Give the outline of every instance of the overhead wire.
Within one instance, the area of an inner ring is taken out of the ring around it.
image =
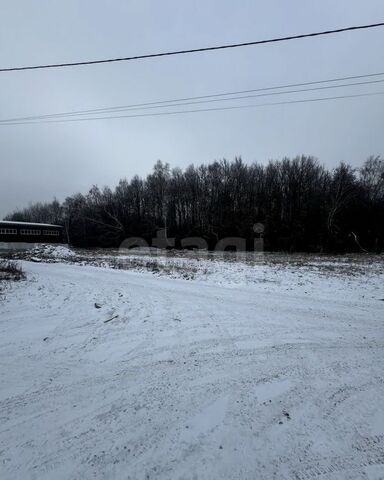
[[[151,117],[176,115],[202,112],[221,111],[243,109],[258,108],[263,107],[283,105],[316,102],[345,99],[349,98],[370,97],[384,95],[384,91],[380,91],[378,92],[374,92],[357,94],[315,98],[284,101],[258,104],[239,105],[224,107],[219,107],[211,108],[162,112],[148,113],[128,115],[119,115],[99,117],[60,119],[53,119],[34,121],[10,122],[0,124],[3,125],[31,125],[42,124],[59,123],[78,122],[115,119],[128,118]]]
[[[336,78],[324,80],[268,87],[216,94],[161,101],[110,107],[57,113],[1,119],[0,124],[6,124],[11,122],[28,121],[34,121],[52,118],[57,118],[85,116],[102,113],[109,113],[121,111],[140,110],[157,109],[167,107],[173,107],[238,100],[261,97],[309,92],[337,88],[375,84],[384,82],[384,79],[333,85],[321,86],[303,89],[290,90],[286,90],[286,88],[293,86],[303,86],[341,81],[345,79],[355,79],[382,76],[384,72],[362,75]],[[242,95],[244,93],[261,92],[265,91],[269,93]],[[282,91],[272,91],[278,89],[285,89]]]
[[[307,38],[347,32],[375,28],[384,26],[384,22],[346,27],[336,29],[286,36],[254,41],[228,44],[189,49],[178,50],[132,56],[71,62],[21,66],[0,68],[0,73],[22,71],[29,70],[46,69],[81,66],[86,66],[98,64],[103,64],[117,62],[123,62],[146,59],[205,52],[251,46],[295,40]]]

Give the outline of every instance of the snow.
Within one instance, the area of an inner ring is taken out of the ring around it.
[[[75,252],[68,247],[64,245],[39,245],[39,246],[28,252],[28,254],[37,255],[47,256],[53,258],[61,258],[74,257],[76,256]]]
[[[73,264],[22,262],[28,280],[9,285],[0,298],[0,476],[1,480],[36,479],[273,479],[384,479],[384,382],[383,275],[381,262],[359,275],[328,273],[312,268],[253,265],[237,262],[215,262],[178,259],[178,270],[152,274],[140,266],[130,271]],[[192,279],[184,280],[182,267],[196,269]]]
[[[33,226],[48,227],[55,227],[64,228],[60,225],[49,224],[41,223],[24,222],[12,221],[4,220],[0,220],[0,225],[12,224],[17,225]]]
[[[12,258],[19,260],[31,260],[37,262],[43,261],[47,262],[66,261],[75,260],[77,256],[75,252],[70,248],[66,245],[60,244],[30,244],[28,249],[28,244],[22,244],[27,246],[27,248],[21,249],[18,251],[13,253]]]

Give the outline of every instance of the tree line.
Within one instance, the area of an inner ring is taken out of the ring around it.
[[[74,194],[61,203],[57,200],[47,203],[36,203],[7,215],[6,220],[52,223],[64,225],[68,243],[78,247],[117,247],[127,237],[141,237],[149,242],[161,228],[167,236],[175,238],[176,249],[184,237],[202,237],[212,249],[223,237],[240,237],[246,239],[248,248],[252,248],[255,237],[261,235],[253,230],[255,224],[264,224],[264,244],[267,251],[302,251],[325,252],[369,251],[380,252],[384,250],[384,160],[377,156],[370,156],[360,168],[352,168],[349,164],[341,163],[332,170],[325,168],[312,156],[299,156],[292,159],[286,158],[266,164],[245,164],[240,157],[231,161],[223,160],[200,166],[191,165],[185,169],[170,168],[169,164],[158,161],[146,179],[135,175],[130,181],[122,179],[115,188],[93,186],[87,194]]]

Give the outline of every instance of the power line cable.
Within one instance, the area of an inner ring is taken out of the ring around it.
[[[384,71],[383,72],[375,73],[360,75],[341,77],[323,80],[289,84],[267,87],[222,93],[205,95],[201,96],[188,97],[158,101],[111,107],[107,107],[96,109],[83,110],[59,113],[58,115],[66,115],[78,113],[89,113],[106,111],[119,109],[122,108],[129,108],[171,103],[185,101],[202,99],[233,95],[250,93],[254,92],[267,91],[287,88],[312,85],[317,84],[321,84],[340,81],[373,77],[384,75]],[[53,115],[57,114],[50,114]]]
[[[77,122],[88,121],[101,120],[145,117],[166,116],[202,112],[219,111],[243,109],[256,108],[270,106],[306,103],[352,98],[377,96],[380,95],[384,95],[384,91],[365,93],[358,94],[315,98],[309,99],[295,100],[258,104],[239,105],[235,106],[221,107],[201,109],[175,111],[167,112],[148,113],[129,115],[107,116],[101,117],[79,118],[35,121],[11,122],[1,124],[2,126],[11,125],[29,125],[38,124],[61,123]]]
[[[92,114],[134,110],[144,110],[162,108],[165,106],[172,107],[229,101],[252,98],[287,94],[307,92],[321,90],[346,87],[357,86],[380,83],[384,82],[384,79],[361,82],[355,82],[344,84],[315,87],[307,89],[287,90],[254,95],[234,96],[230,97],[229,95],[238,95],[243,93],[265,91],[288,88],[288,85],[263,88],[226,93],[184,98],[192,101],[180,103],[185,99],[178,99],[119,106],[59,113],[1,119],[0,123],[16,122],[26,120],[38,120],[52,118],[73,117],[90,115]],[[316,82],[307,82],[300,84],[291,84],[291,86],[298,85],[305,85],[322,84],[326,82],[331,82],[340,81],[344,78],[360,78],[384,75],[384,73],[376,73],[365,75],[339,78],[337,79],[323,80]],[[227,98],[216,98],[225,96]]]
[[[333,34],[352,31],[375,28],[384,26],[384,22],[378,23],[340,28],[336,29],[289,36],[254,41],[199,48],[181,50],[125,57],[96,60],[81,61],[66,63],[45,64],[41,65],[1,68],[0,72],[6,72],[41,69],[81,66],[99,64],[137,60],[185,54],[198,53],[202,52],[236,48],[250,46],[254,46],[264,44],[281,42],[286,41]]]

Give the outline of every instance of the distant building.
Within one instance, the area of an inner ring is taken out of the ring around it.
[[[38,244],[58,244],[63,243],[63,227],[56,225],[37,223],[6,221],[0,221],[0,250],[24,249],[31,248]]]

